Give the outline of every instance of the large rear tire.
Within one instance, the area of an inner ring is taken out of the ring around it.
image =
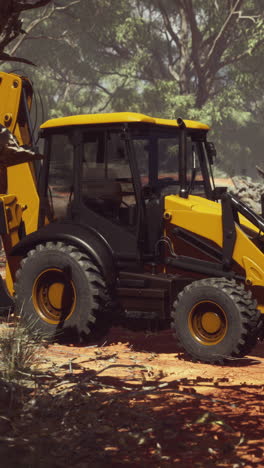
[[[95,338],[106,333],[110,325],[110,315],[107,307],[108,299],[104,278],[95,263],[85,254],[72,245],[68,245],[62,242],[48,242],[44,244],[40,244],[28,252],[27,256],[21,261],[21,267],[16,274],[15,292],[16,298],[16,309],[23,323],[33,331],[38,331],[48,338],[53,338],[59,336],[69,337],[81,341],[87,339],[88,335]]]
[[[178,297],[173,306],[171,325],[175,332],[176,338],[185,351],[193,358],[200,361],[220,364],[229,359],[242,357],[249,353],[255,345],[257,340],[259,331],[258,324],[261,318],[260,312],[256,309],[257,303],[252,299],[250,291],[246,291],[243,285],[239,285],[233,280],[228,280],[224,278],[210,278],[196,281],[185,287]]]

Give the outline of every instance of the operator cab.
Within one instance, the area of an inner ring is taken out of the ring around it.
[[[45,140],[45,151],[46,157],[39,188],[41,201],[40,218],[40,227],[45,223],[45,217],[61,220],[67,219],[74,223],[94,229],[104,237],[118,257],[134,259],[138,257],[155,255],[155,246],[163,231],[164,196],[180,193],[180,180],[179,156],[180,150],[180,130],[175,121],[156,119],[139,114],[121,113],[67,117],[46,122],[42,127],[41,135]],[[206,142],[207,126],[196,122],[186,122],[186,180],[187,192],[214,200],[214,185],[212,171],[212,147]]]

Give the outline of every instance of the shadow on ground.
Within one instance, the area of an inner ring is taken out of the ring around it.
[[[109,333],[100,343],[108,345],[120,343],[128,343],[131,348],[135,351],[153,353],[177,354],[177,358],[187,361],[194,361],[182,350],[181,350],[176,341],[171,330],[153,331],[137,332],[121,327],[116,327],[111,329]],[[246,356],[242,358],[227,359],[227,365],[230,367],[245,367],[259,364],[260,362],[257,357],[264,358],[264,342],[261,342],[253,349],[249,356]]]
[[[243,387],[239,386],[225,386],[225,381],[218,382],[217,397],[211,379],[204,380],[200,377],[193,380],[185,379],[165,383],[158,380],[146,381],[142,384],[127,385],[125,381],[119,378],[100,375],[94,371],[86,370],[78,374],[69,374],[59,378],[52,374],[40,376],[41,380],[29,398],[20,401],[20,418],[17,414],[9,415],[9,431],[0,435],[0,453],[2,466],[10,468],[47,467],[61,468],[69,465],[73,468],[94,468],[108,466],[154,467],[187,466],[205,467],[246,466],[257,467],[263,456],[261,449],[263,438],[262,416],[263,406],[262,388],[258,386]],[[199,394],[200,385],[208,385],[212,390],[210,395]]]

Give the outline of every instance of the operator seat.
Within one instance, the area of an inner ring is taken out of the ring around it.
[[[119,210],[122,200],[122,191],[121,184],[115,180],[109,179],[89,179],[91,178],[85,180],[82,192],[83,196],[83,200],[86,206],[94,211],[104,215],[112,217],[117,218]]]

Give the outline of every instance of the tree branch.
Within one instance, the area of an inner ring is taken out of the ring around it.
[[[156,3],[158,3],[158,6],[163,18],[164,24],[168,32],[180,51],[182,47],[181,41],[180,40],[177,34],[173,29],[168,15],[166,10],[163,5],[161,1],[160,0]]]
[[[100,112],[104,111],[113,99],[115,95],[116,95],[119,90],[123,89],[126,84],[127,80],[126,78],[121,85],[116,87],[116,88],[111,94],[110,92],[110,97],[104,105],[100,108],[97,110]]]
[[[186,0],[186,10],[190,24],[192,40],[191,41],[192,53],[192,57],[194,65],[194,69],[196,70],[198,80],[200,84],[202,83],[203,79],[202,69],[200,61],[200,49],[202,40],[202,36],[197,24],[196,18],[193,7],[192,0]]]
[[[207,55],[207,62],[206,66],[208,65],[216,51],[217,47],[218,48],[219,44],[223,39],[225,31],[226,31],[234,17],[237,12],[236,10],[241,6],[244,0],[236,0],[234,6],[232,6],[227,17],[214,40],[212,45]]]
[[[21,13],[20,12],[28,10],[33,9],[39,8],[45,6],[50,3],[54,1],[52,0],[45,0],[27,1],[25,4],[25,0],[23,1],[15,1],[14,4],[13,11]]]
[[[264,43],[264,38],[256,44],[253,48],[249,48],[247,49],[243,52],[235,56],[232,55],[232,57],[227,58],[221,62],[219,64],[219,70],[224,67],[228,65],[230,65],[242,60],[244,58],[252,54],[260,45]]]
[[[11,56],[15,53],[22,44],[26,38],[27,35],[42,22],[51,17],[55,10],[54,5],[52,5],[52,7],[49,13],[45,14],[42,16],[36,19],[30,23],[16,43],[11,50],[10,53]]]
[[[55,9],[57,11],[63,11],[67,10],[74,5],[79,4],[81,0],[75,0],[70,3],[64,6],[56,6]]]
[[[257,22],[257,18],[258,19],[262,16],[258,15],[243,15],[241,10],[237,11],[236,11],[233,13],[238,15],[238,20],[241,19],[247,19],[251,20],[255,23]]]
[[[80,3],[80,0],[74,0],[66,5],[67,6],[59,7],[55,6],[53,2],[50,6],[50,10],[49,11],[46,9],[43,15],[39,17],[32,21],[22,33],[21,37],[19,38],[17,42],[9,52],[9,58],[4,60],[23,61],[26,63],[35,65],[33,63],[25,59],[18,59],[13,56],[17,51],[24,41],[24,40],[29,39],[29,35],[31,31],[32,31],[40,24],[44,21],[48,19],[58,11],[64,11],[75,5]],[[46,4],[50,3],[51,0],[49,0]],[[56,39],[50,37],[48,39]],[[35,5],[39,4],[38,1]],[[44,5],[38,5],[39,7]],[[37,9],[37,6],[33,7]],[[30,39],[34,39],[31,36]]]

